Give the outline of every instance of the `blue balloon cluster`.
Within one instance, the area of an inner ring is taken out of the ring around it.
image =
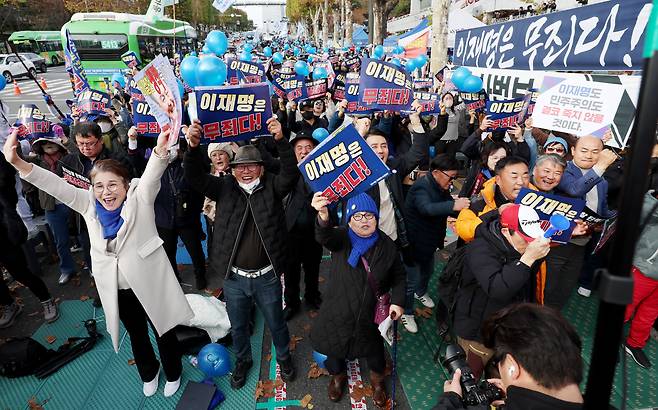
[[[263,49],[263,53],[265,57],[272,57],[273,53],[273,49],[270,47],[268,46]]]
[[[427,55],[422,54],[413,59],[408,60],[406,64],[406,67],[409,72],[413,72],[417,69],[421,68],[428,62],[428,58]]]
[[[228,39],[224,32],[216,30],[213,30],[207,35],[204,49],[207,45],[208,51],[203,52],[211,52],[221,56],[227,51],[228,47]]]
[[[393,54],[398,55],[403,54],[405,50],[404,49],[403,47],[398,45],[393,50]]]
[[[275,53],[274,53],[272,57],[272,61],[277,64],[279,64],[283,63],[284,59],[283,53],[277,52]]]
[[[197,356],[198,364],[198,368],[208,377],[217,377],[225,375],[229,373],[231,369],[231,364],[228,350],[222,345],[215,343],[210,343],[202,348]]]
[[[242,61],[251,62],[252,60],[252,55],[250,51],[247,51],[247,49],[244,49],[240,55],[240,60]]]
[[[477,76],[473,75],[469,69],[465,67],[459,67],[452,73],[451,80],[453,84],[457,87],[457,89],[464,92],[475,93],[479,92],[483,87],[483,82],[481,78]]]
[[[220,86],[225,83],[227,75],[227,67],[223,60],[214,55],[209,55],[200,59],[195,56],[188,56],[183,59],[180,66],[180,72],[183,79],[190,87],[205,86]]]
[[[373,57],[377,59],[381,59],[384,55],[385,54],[384,49],[382,45],[378,45],[374,48],[373,53]]]
[[[296,74],[304,76],[308,76],[308,75],[310,71],[308,64],[304,61],[299,60],[295,63],[294,67]]]
[[[328,73],[325,67],[315,67],[313,71],[313,79],[316,80],[320,79],[324,79],[328,77]]]

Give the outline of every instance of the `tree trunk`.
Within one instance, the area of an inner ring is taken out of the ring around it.
[[[351,0],[345,0],[345,6],[346,10],[345,15],[345,40],[344,38],[345,45],[351,45],[352,43],[353,26]]]
[[[340,40],[341,40],[340,44],[344,46],[345,32],[346,28],[345,23],[345,10],[346,0],[339,0],[340,4]]]
[[[314,43],[315,41],[316,45],[319,44],[320,40],[320,24],[319,24],[321,12],[322,12],[322,7],[318,6],[310,23],[313,27],[313,31]]]
[[[329,0],[324,0],[324,3],[322,17],[322,44],[323,48],[328,46],[329,26],[328,22],[329,4]]]
[[[333,41],[334,45],[339,45],[341,40],[340,31],[340,14],[339,10],[334,9],[332,14],[333,24]]]
[[[432,42],[430,68],[432,73],[435,73],[446,65],[448,60],[447,50],[448,28],[448,17],[450,4],[450,0],[432,0],[432,8],[433,12],[432,17]]]
[[[384,17],[384,12],[385,0],[370,0],[373,1],[373,31],[372,44],[377,45],[383,44],[385,29],[385,27],[382,31],[382,26],[386,25],[386,20]]]

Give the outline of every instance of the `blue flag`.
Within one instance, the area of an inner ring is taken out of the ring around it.
[[[66,44],[64,48],[66,66],[66,70],[73,76],[74,92],[76,96],[82,91],[90,88],[88,81],[75,45],[68,29],[66,29],[65,34]]]
[[[196,87],[194,92],[190,94],[189,113],[191,119],[199,119],[203,128],[203,142],[207,143],[246,140],[270,134],[267,128],[266,121],[272,117],[272,109],[268,83],[218,87]]]
[[[329,137],[322,141],[298,166],[307,183],[314,192],[322,192],[332,203],[366,191],[390,173],[389,169],[358,133],[351,123],[340,127]]]

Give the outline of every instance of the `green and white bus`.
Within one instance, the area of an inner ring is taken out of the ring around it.
[[[116,72],[124,72],[128,69],[121,59],[122,54],[132,50],[144,65],[148,63],[159,53],[172,58],[175,50],[182,57],[196,48],[196,30],[186,22],[162,17],[156,19],[142,15],[108,12],[97,13],[77,13],[61,28],[61,41],[64,46],[66,29],[68,29],[75,44],[87,77],[92,88],[102,90],[106,89],[105,79],[109,80]]]
[[[30,52],[39,55],[45,59],[47,65],[58,65],[65,62],[61,39],[61,35],[59,31],[19,31],[11,34],[8,40],[10,42],[13,49],[20,53]]]

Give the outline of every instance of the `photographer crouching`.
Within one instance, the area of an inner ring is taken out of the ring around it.
[[[512,410],[573,410],[582,409],[583,398],[579,389],[582,376],[581,341],[573,327],[554,309],[534,304],[524,303],[509,306],[493,314],[483,325],[482,332],[485,346],[494,350],[492,360],[500,374],[501,379],[491,379],[477,385],[465,360],[463,350],[457,345],[448,346],[444,365],[454,371],[452,379],[445,382],[444,391],[433,410],[469,409],[474,410],[489,409],[491,404],[499,409]]]

